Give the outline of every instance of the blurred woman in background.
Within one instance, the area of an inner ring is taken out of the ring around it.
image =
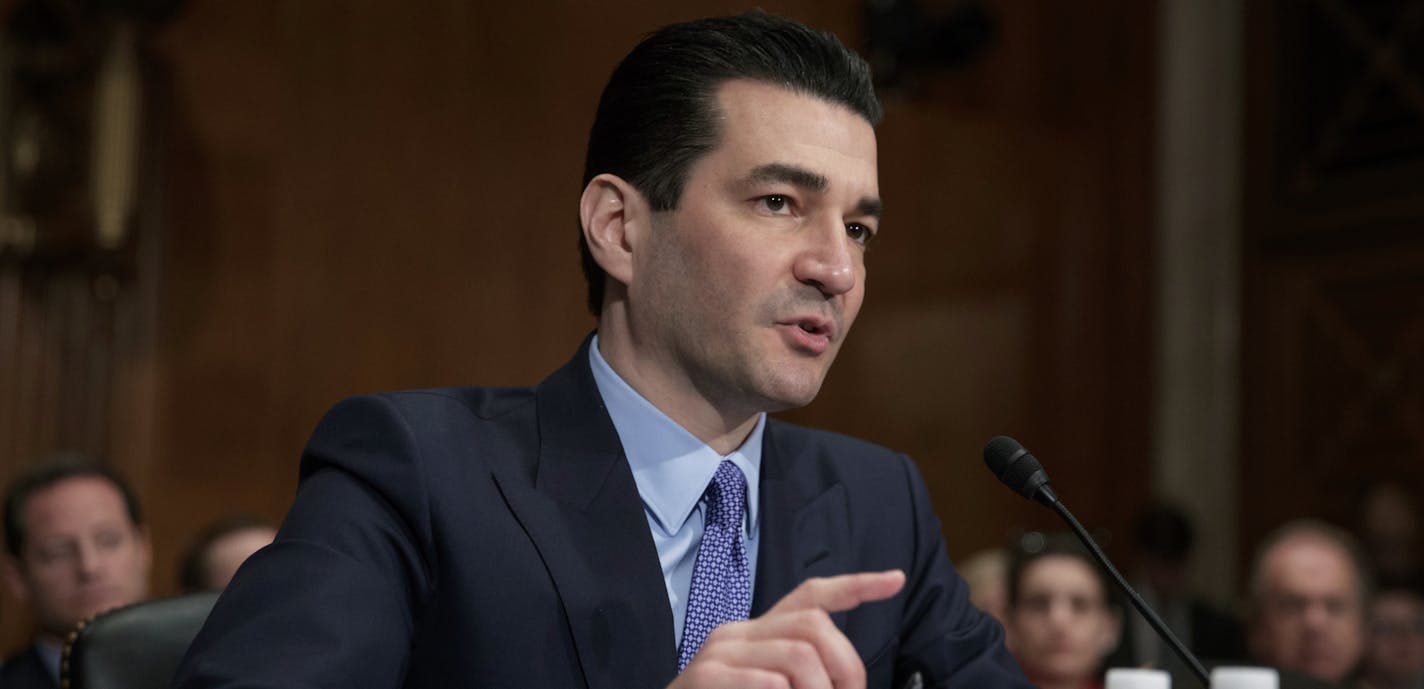
[[[1042,689],[1094,689],[1101,686],[1103,660],[1116,646],[1120,638],[1122,621],[1121,612],[1111,595],[1110,584],[1083,548],[1066,534],[1046,536],[1032,532],[1022,539],[1009,568],[1007,623],[1009,647],[1029,679]]]

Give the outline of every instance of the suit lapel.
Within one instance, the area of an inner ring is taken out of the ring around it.
[[[760,498],[761,521],[757,579],[752,609],[753,617],[762,614],[807,578],[830,576],[851,571],[850,533],[845,490],[835,477],[827,475],[805,448],[788,450],[784,435],[789,429],[769,418],[764,436]],[[840,629],[845,629],[845,613],[832,613],[832,618]]]
[[[505,497],[541,553],[563,605],[589,689],[627,689],[663,687],[675,677],[676,665],[672,618],[661,568],[633,477],[614,428],[600,399],[588,365],[588,339],[572,362],[546,379],[535,392],[540,436],[537,473],[533,487],[520,477],[495,476]]]

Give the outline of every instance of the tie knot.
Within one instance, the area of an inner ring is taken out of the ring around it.
[[[739,524],[743,515],[746,489],[746,479],[740,468],[730,460],[723,460],[708,487],[706,495],[710,514],[708,515],[709,521],[720,522],[733,519]]]

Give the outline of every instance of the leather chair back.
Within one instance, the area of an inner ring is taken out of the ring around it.
[[[179,663],[207,617],[218,597],[218,593],[199,593],[142,602],[103,613],[83,624],[73,633],[65,647],[61,671],[63,689],[169,689]]]

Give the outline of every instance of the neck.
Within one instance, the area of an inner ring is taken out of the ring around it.
[[[1030,677],[1034,685],[1040,689],[1083,689],[1091,684],[1088,680],[1059,680],[1047,679],[1040,677]]]
[[[62,648],[64,644],[64,636],[55,634],[41,630],[35,633],[35,642],[41,644],[54,648]]]
[[[672,363],[672,357],[665,352],[649,352],[647,347],[639,348],[626,327],[626,320],[609,313],[606,307],[600,323],[598,346],[599,352],[612,369],[631,387],[658,409],[694,436],[722,455],[729,454],[743,443],[758,422],[760,410],[718,403],[700,391],[685,369]]]

